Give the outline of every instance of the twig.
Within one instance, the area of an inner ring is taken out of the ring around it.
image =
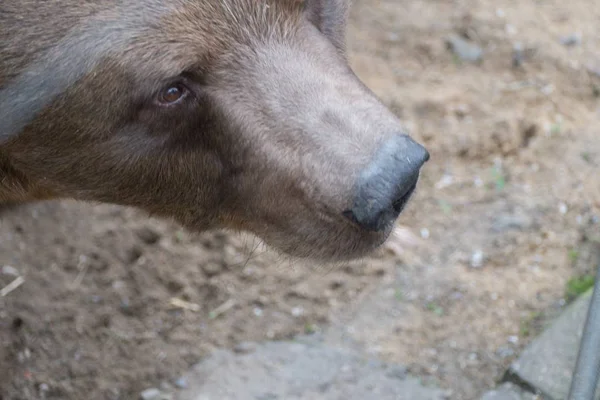
[[[77,288],[81,283],[83,280],[88,268],[89,264],[87,261],[87,257],[84,255],[80,255],[78,264],[77,268],[79,269],[79,273],[78,274],[72,283],[71,282],[70,288],[73,289]]]
[[[229,299],[224,303],[219,306],[209,313],[209,318],[213,319],[226,312],[234,306],[236,305],[236,300],[234,299]]]
[[[71,289],[73,289],[79,286],[81,283],[87,271],[88,265],[86,264],[84,264],[78,274],[74,281],[73,281],[71,285]]]
[[[6,286],[2,289],[0,291],[0,297],[4,297],[16,289],[24,283],[25,279],[21,276],[19,276]]]
[[[170,303],[173,307],[185,309],[195,312],[196,312],[200,311],[201,307],[197,304],[189,302],[186,301],[178,298],[170,298]]]

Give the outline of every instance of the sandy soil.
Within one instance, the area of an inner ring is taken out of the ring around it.
[[[349,34],[351,61],[358,75],[403,119],[414,136],[426,143],[433,157],[425,169],[419,192],[400,221],[399,230],[383,250],[368,259],[330,269],[286,260],[259,246],[255,239],[216,233],[193,235],[168,222],[151,219],[133,209],[68,202],[51,202],[3,211],[0,223],[0,289],[22,276],[24,283],[0,299],[0,399],[131,399],[158,382],[171,382],[213,348],[234,346],[244,340],[271,340],[317,330],[393,276],[398,278],[395,296],[402,312],[391,315],[393,328],[384,335],[371,335],[379,356],[407,365],[410,371],[451,391],[451,399],[475,399],[499,379],[508,363],[543,325],[544,317],[563,308],[566,280],[591,271],[589,243],[600,240],[600,35],[597,29],[600,6],[584,0],[559,1],[444,1],[356,0]],[[448,48],[446,38],[453,33],[484,50],[482,62],[466,62]],[[573,43],[567,46],[561,38],[574,34]],[[515,48],[519,47],[518,65],[514,66]]]

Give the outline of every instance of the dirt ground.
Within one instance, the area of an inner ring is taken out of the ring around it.
[[[591,271],[587,244],[600,239],[600,32],[600,5],[586,0],[457,1],[355,0],[349,33],[351,62],[359,76],[403,119],[413,135],[425,143],[433,156],[425,169],[418,193],[401,219],[398,231],[383,250],[366,260],[329,268],[288,260],[260,247],[256,239],[217,233],[193,235],[168,222],[151,219],[133,209],[68,202],[50,202],[4,211],[0,220],[0,290],[21,276],[24,283],[0,298],[0,399],[135,399],[141,391],[160,382],[174,382],[179,375],[215,347],[232,347],[243,341],[279,339],[318,330],[367,292],[375,290],[392,275],[401,277],[395,295],[402,313],[396,315],[393,332],[377,339],[376,348],[381,357],[407,365],[410,372],[449,390],[453,399],[475,399],[501,378],[506,366],[542,325],[539,321],[563,308],[566,280]],[[446,39],[453,33],[484,50],[481,62],[468,62],[447,48]]]

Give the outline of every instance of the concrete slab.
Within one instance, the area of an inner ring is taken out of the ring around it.
[[[331,347],[318,340],[307,339],[287,342],[269,342],[257,345],[255,350],[248,354],[238,354],[234,352],[222,350],[217,351],[197,365],[185,378],[189,386],[175,396],[177,400],[369,400],[438,400],[445,399],[444,392],[437,388],[423,386],[418,379],[407,376],[403,367],[384,363],[375,359],[364,357],[351,350]]]
[[[511,383],[505,383],[500,385],[495,389],[487,392],[482,396],[481,400],[532,400],[536,399],[535,395],[524,391],[517,386]]]
[[[554,323],[527,347],[517,361],[512,364],[510,370],[521,379],[542,392],[548,400],[562,400],[567,398],[582,333],[592,292],[591,290],[581,296],[568,307]],[[597,391],[595,399],[600,400],[600,391]]]

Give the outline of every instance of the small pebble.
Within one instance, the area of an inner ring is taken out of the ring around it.
[[[445,175],[435,184],[435,188],[438,189],[442,189],[446,187],[450,186],[453,184],[454,180],[453,176],[449,175]]]
[[[298,317],[304,314],[304,309],[301,307],[294,307],[291,311],[291,312],[294,317]]]
[[[20,363],[22,363],[30,359],[31,357],[31,351],[27,348],[25,348],[25,349],[17,354],[17,358]]]
[[[456,116],[460,118],[464,118],[468,116],[470,112],[470,107],[469,105],[464,103],[460,103],[454,108],[454,112]]]
[[[471,267],[475,268],[479,268],[483,266],[484,256],[483,252],[481,250],[477,250],[472,254],[471,259],[471,264],[470,262]]]
[[[480,62],[483,57],[483,50],[477,45],[469,42],[457,35],[452,35],[446,39],[446,43],[449,49],[451,49],[461,60],[469,62]]]
[[[546,95],[547,96],[554,92],[554,85],[550,84],[543,86],[541,90],[542,94]]]
[[[581,34],[577,33],[574,33],[569,35],[561,37],[560,39],[560,43],[565,46],[570,47],[575,46],[580,44],[582,40]]]
[[[564,203],[560,203],[559,208],[559,212],[564,215],[565,214],[567,213],[568,209],[567,205]]]
[[[533,264],[528,267],[531,271],[535,273],[539,273],[540,272],[540,268],[539,265]]]
[[[92,295],[91,298],[92,303],[96,304],[100,303],[103,299],[102,296],[96,295]]]
[[[426,228],[422,228],[420,232],[422,238],[424,239],[428,239],[430,236],[430,231]]]
[[[433,348],[425,348],[423,352],[428,356],[433,357],[437,356],[438,353],[437,349]]]
[[[16,276],[14,277],[20,276],[19,271],[15,268],[9,265],[6,265],[2,267],[2,273],[3,275]]]
[[[569,66],[573,69],[577,71],[579,71],[581,69],[581,65],[579,61],[577,60],[569,60]]]
[[[201,266],[202,271],[209,277],[211,277],[220,274],[223,270],[224,268],[222,263],[220,263],[212,261],[208,261],[204,263]]]
[[[566,305],[566,301],[565,299],[562,299],[558,300],[558,303],[560,307],[562,307]]]
[[[600,77],[600,66],[598,66],[588,65],[587,68],[588,72],[596,76],[596,77]]]
[[[518,336],[512,335],[514,336],[509,336],[508,338],[508,342],[512,344],[516,344],[520,341],[519,340]]]
[[[158,242],[160,238],[160,234],[151,229],[147,227],[143,227],[136,230],[137,235],[143,242],[147,244],[152,245]]]
[[[126,285],[124,281],[120,280],[115,280],[117,281],[113,281],[112,286],[113,289],[115,290],[119,290],[125,288]]]
[[[176,379],[174,383],[177,387],[182,389],[187,388],[188,384],[186,379],[185,377],[181,377],[177,379]]]
[[[496,352],[497,355],[502,358],[508,358],[514,355],[516,353],[515,352],[512,348],[508,347],[500,347]]]
[[[450,299],[453,300],[460,300],[464,298],[464,294],[458,291],[454,291],[450,296]]]
[[[155,388],[149,388],[141,392],[140,397],[143,400],[157,400],[159,399],[161,395],[161,391],[159,389]]]
[[[517,30],[515,26],[510,24],[506,24],[505,29],[506,33],[509,35],[515,35],[517,32]]]
[[[125,259],[127,263],[132,264],[139,260],[141,257],[143,253],[142,249],[141,249],[137,246],[132,246],[132,247],[128,249],[125,253]]]
[[[530,216],[523,212],[516,212],[512,213],[503,213],[496,216],[493,222],[491,227],[493,232],[502,232],[510,230],[523,230],[529,228],[533,224],[533,220]]]
[[[512,63],[514,68],[518,68],[526,61],[534,57],[537,52],[537,48],[532,46],[524,46],[522,42],[517,42],[513,45],[512,56]]]
[[[400,35],[397,33],[393,32],[389,32],[387,35],[387,39],[390,41],[396,42],[397,41],[400,39]]]
[[[513,47],[512,56],[512,63],[514,68],[520,67],[523,63],[526,57],[525,58],[524,49],[522,43],[515,43]]]
[[[261,317],[263,314],[263,310],[261,308],[255,307],[253,310],[254,315],[258,317]]]

